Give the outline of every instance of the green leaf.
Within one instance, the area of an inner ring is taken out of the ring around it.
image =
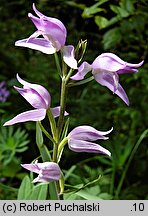
[[[106,32],[103,37],[103,41],[104,49],[106,50],[114,47],[121,41],[122,37],[120,30],[121,29],[117,27],[115,28],[114,28]]]
[[[104,11],[104,10],[105,9],[98,7],[109,0],[100,0],[100,1],[93,5],[89,7],[86,7],[83,12],[82,15],[83,18],[88,18],[93,17],[93,15],[99,12]]]
[[[57,200],[58,199],[58,195],[57,191],[56,182],[54,181],[52,182],[50,182],[49,186],[50,200]]]
[[[70,6],[79,8],[83,10],[86,6],[84,5],[86,4],[77,3],[73,1],[66,1],[68,2],[63,2]]]
[[[93,17],[93,15],[99,12],[104,11],[104,9],[100,8],[98,8],[93,6],[89,8],[85,8],[83,14],[82,12],[82,17],[85,18],[89,18]]]
[[[36,122],[36,142],[39,148],[43,145],[43,138],[42,131],[38,122]]]
[[[0,188],[8,191],[17,192],[19,190],[10,186],[8,186],[2,183],[0,183]]]
[[[132,0],[123,0],[120,2],[120,6],[125,9],[130,13],[132,14],[133,13],[135,8],[134,7],[134,3],[133,5],[134,1]]]
[[[43,144],[40,149],[40,153],[42,157],[44,162],[49,161],[51,161],[51,157],[50,152],[49,152],[47,147]]]
[[[25,151],[29,148],[26,146],[24,147],[19,149],[15,149],[17,150],[15,151],[20,153]]]
[[[33,187],[31,195],[28,197],[30,201],[31,200],[46,200],[48,187],[48,184],[39,184]]]
[[[85,190],[81,190],[76,193],[76,194],[83,198],[87,200],[101,200],[103,199],[98,196],[91,194]]]
[[[65,194],[63,195],[64,199],[65,200],[76,200],[78,196],[77,194]]]
[[[23,179],[18,192],[18,196],[17,199],[20,200],[26,200],[30,193],[31,193],[32,187],[33,186],[28,175],[26,175]]]
[[[106,200],[110,200],[114,197],[110,194],[105,192],[104,193],[100,193],[99,195],[100,199]]]
[[[107,21],[109,20],[104,17],[100,16],[95,16],[95,22],[100,29],[102,29],[106,27],[107,27],[109,21]]]
[[[65,176],[64,177],[65,181],[68,179],[76,168],[76,165],[75,165],[71,166],[71,167],[68,171],[67,170]]]
[[[113,5],[110,5],[111,10],[121,17],[124,18],[129,16],[130,15],[128,11],[125,9],[121,7]]]
[[[67,135],[68,130],[69,126],[69,119],[68,117],[65,123],[64,128],[62,133],[61,140],[63,140]]]

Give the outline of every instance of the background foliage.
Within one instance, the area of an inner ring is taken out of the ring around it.
[[[64,23],[68,31],[67,44],[73,44],[75,47],[80,39],[88,39],[88,45],[86,54],[83,59],[91,63],[97,56],[103,52],[112,52],[118,55],[127,62],[137,63],[144,59],[145,63],[136,75],[127,74],[120,77],[121,83],[124,87],[129,97],[130,105],[128,108],[117,96],[111,94],[109,90],[99,85],[94,81],[86,85],[69,89],[69,96],[67,110],[71,115],[70,122],[70,128],[84,124],[91,125],[101,130],[107,130],[113,126],[115,130],[110,137],[110,140],[106,142],[106,146],[112,153],[111,159],[103,156],[90,154],[82,154],[73,153],[65,148],[64,157],[61,164],[65,171],[65,176],[67,187],[66,199],[148,199],[148,193],[147,179],[148,165],[147,161],[148,155],[147,139],[148,117],[147,113],[148,107],[148,65],[147,61],[148,15],[147,11],[148,5],[148,0],[143,0],[139,1],[133,0],[75,0],[71,1],[65,0],[39,0],[35,2],[40,11],[48,16],[56,17]],[[17,1],[12,0],[10,1],[1,0],[0,5],[0,27],[1,31],[0,38],[1,43],[0,54],[0,81],[6,81],[9,90],[11,94],[6,103],[0,103],[1,126],[5,120],[21,112],[27,110],[29,105],[13,90],[12,86],[17,84],[15,77],[17,72],[28,81],[40,84],[49,89],[52,97],[52,106],[59,105],[59,78],[56,72],[53,56],[44,54],[25,48],[19,48],[14,46],[15,41],[22,38],[27,38],[35,29],[31,22],[27,17],[27,13],[32,11],[32,1],[21,0]],[[27,123],[8,128],[0,127],[0,199],[15,199],[17,196],[17,190],[21,180],[25,174],[19,164],[22,163],[30,163],[34,158],[38,156],[38,152],[35,148],[35,127],[33,123]],[[74,187],[70,189],[72,193],[68,193],[70,183]],[[12,166],[11,173],[8,164]]]

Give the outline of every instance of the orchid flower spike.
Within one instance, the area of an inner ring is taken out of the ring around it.
[[[95,143],[89,141],[95,141],[101,139],[106,140],[109,138],[105,136],[105,135],[109,134],[113,129],[112,127],[111,130],[105,132],[96,130],[96,129],[90,126],[78,126],[71,131],[68,136],[68,145],[71,150],[77,152],[83,152],[105,154],[110,156],[111,154],[108,150]]]
[[[38,174],[38,177],[33,180],[33,183],[40,182],[50,182],[59,180],[61,176],[61,172],[59,167],[57,163],[52,162],[48,162],[40,163],[35,162],[34,164],[21,164],[22,167],[32,172],[34,172]]]
[[[96,58],[91,65],[84,61],[78,69],[78,71],[73,77],[72,75],[71,79],[76,80],[80,80],[84,79],[85,75],[90,71],[92,71],[92,74],[97,82],[103,86],[105,86],[110,89],[113,93],[117,94],[127,105],[129,105],[129,101],[125,91],[119,83],[119,77],[118,75],[126,73],[134,73],[138,72],[137,68],[138,68],[142,65],[144,61],[142,61],[138,64],[134,64],[128,63],[124,61],[114,54],[112,53],[103,53]]]
[[[17,46],[26,47],[36,50],[40,51],[46,54],[53,54],[58,51],[61,50],[63,54],[63,59],[67,65],[74,69],[78,68],[77,67],[77,62],[74,57],[74,47],[71,45],[65,46],[65,43],[67,35],[67,31],[63,23],[59,20],[55,18],[48,17],[39,12],[35,6],[35,4],[33,4],[33,9],[35,13],[37,16],[32,15],[34,14],[29,13],[28,16],[31,20],[37,29],[29,38],[16,41],[15,45]]]
[[[17,123],[31,121],[40,121],[44,119],[45,118],[47,109],[50,107],[51,97],[49,93],[43,86],[35,84],[30,84],[32,83],[27,82],[20,78],[18,74],[17,75],[17,81],[23,85],[23,88],[19,88],[15,86],[14,87],[35,109],[33,110],[27,111],[20,114],[5,123],[4,126],[12,125]],[[53,115],[55,118],[59,116],[60,112],[60,108],[59,106],[57,107],[51,108],[51,113],[52,111]],[[67,111],[66,113],[65,111],[65,115],[68,115]]]

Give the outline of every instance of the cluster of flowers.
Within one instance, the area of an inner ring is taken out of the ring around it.
[[[136,73],[138,68],[143,64],[143,61],[138,64],[134,64],[128,63],[120,59],[119,57],[112,53],[104,53],[98,56],[91,64],[83,62],[79,67],[76,58],[75,60],[74,47],[71,45],[65,46],[67,34],[66,28],[61,21],[55,18],[48,17],[44,15],[36,9],[35,5],[33,3],[33,9],[37,16],[35,16],[30,13],[28,15],[31,20],[34,24],[37,29],[29,38],[20,40],[15,43],[16,46],[27,47],[36,50],[40,51],[46,54],[52,54],[56,52],[61,51],[63,58],[63,60],[68,66],[76,71],[75,75],[71,76],[71,80],[76,80],[74,81],[85,79],[85,75],[89,72],[91,72],[95,80],[100,84],[109,88],[112,92],[116,94],[129,106],[129,101],[127,96],[123,88],[119,83],[119,75],[126,73]],[[4,124],[5,126],[10,125],[17,123],[29,121],[40,121],[44,119],[47,111],[50,106],[51,102],[51,97],[49,93],[43,86],[27,82],[22,79],[17,74],[17,79],[23,86],[23,88],[14,87],[32,106],[34,108],[33,110],[24,112],[18,115]],[[100,153],[105,154],[110,156],[110,152],[104,148],[97,144],[91,141],[94,141],[102,139],[105,140],[109,138],[105,136],[110,133],[112,129],[106,132],[99,131],[94,128],[90,126],[80,126],[75,128],[68,134],[67,139],[68,145],[71,150],[77,152],[81,152]],[[37,162],[33,164],[27,164],[21,165],[25,168],[29,170],[38,174],[38,178],[35,178],[33,182],[46,182],[58,180],[60,179],[60,169],[57,163],[53,162],[38,163]],[[52,113],[55,118],[59,116],[60,112],[60,106],[56,107],[50,108]],[[69,115],[66,111],[64,115]]]
[[[6,101],[10,94],[10,93],[7,89],[5,80],[4,82],[3,80],[0,84],[0,102],[6,102]]]

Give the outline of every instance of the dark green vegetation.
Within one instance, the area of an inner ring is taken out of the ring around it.
[[[100,86],[94,81],[84,85],[75,87],[69,89],[69,97],[66,110],[70,113],[70,128],[83,124],[91,125],[99,130],[108,130],[113,126],[114,130],[110,136],[110,140],[106,142],[105,146],[113,153],[111,158],[98,155],[73,153],[68,149],[65,148],[65,159],[62,160],[61,165],[65,171],[65,177],[67,185],[67,190],[69,190],[68,184],[73,185],[72,191],[78,191],[64,197],[68,199],[148,199],[148,179],[147,175],[148,171],[148,142],[147,138],[148,130],[148,64],[146,60],[148,52],[147,42],[148,32],[148,0],[143,0],[139,1],[133,0],[115,0],[111,1],[107,0],[75,0],[71,1],[65,0],[58,0],[54,1],[50,0],[39,1],[34,1],[40,11],[48,16],[55,17],[61,20],[65,25],[68,31],[67,44],[73,44],[75,47],[80,39],[88,39],[88,45],[86,53],[83,59],[91,63],[95,58],[103,52],[113,52],[127,62],[138,63],[144,59],[145,63],[135,75],[128,74],[120,76],[120,82],[126,91],[130,101],[130,105],[128,108],[117,96],[112,94],[107,88]],[[15,1],[9,1],[1,0],[0,11],[0,27],[1,31],[0,38],[0,82],[5,80],[11,93],[6,103],[0,103],[0,107],[1,125],[6,120],[30,108],[27,102],[13,89],[13,85],[18,85],[15,78],[17,72],[25,79],[31,82],[40,84],[46,87],[51,94],[52,100],[52,106],[59,105],[59,77],[56,71],[53,55],[46,55],[39,52],[14,46],[15,40],[26,38],[36,30],[27,16],[27,12],[32,12],[32,1],[23,0]],[[0,199],[16,199],[17,192],[25,171],[20,167],[20,163],[30,163],[38,154],[38,150],[35,149],[35,123],[25,123],[8,128],[4,128],[0,127]]]

